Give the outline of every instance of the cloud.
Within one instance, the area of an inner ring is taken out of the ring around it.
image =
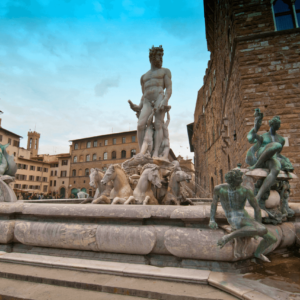
[[[116,78],[106,78],[104,79],[99,83],[95,86],[95,96],[98,97],[103,97],[108,91],[111,87],[118,87],[120,82],[120,78],[118,77]]]

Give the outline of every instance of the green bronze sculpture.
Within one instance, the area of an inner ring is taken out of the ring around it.
[[[263,115],[258,108],[255,111],[255,117],[254,128],[248,133],[247,138],[250,143],[255,143],[255,145],[251,147],[247,153],[246,163],[250,165],[250,170],[258,168],[265,168],[269,170],[269,173],[265,179],[258,192],[256,196],[258,203],[264,194],[270,190],[271,186],[273,186],[280,171],[281,170],[289,172],[292,172],[294,169],[291,163],[288,158],[280,154],[285,143],[285,139],[275,132],[280,128],[281,123],[279,115],[274,117],[269,121],[270,131],[258,136],[258,132],[260,128],[262,123]]]
[[[211,211],[209,227],[216,230],[218,226],[215,220],[215,216],[217,208],[218,201],[220,201],[232,230],[232,233],[225,235],[218,241],[218,245],[222,248],[227,243],[235,238],[252,237],[259,236],[263,238],[256,250],[254,254],[255,257],[265,261],[269,262],[268,258],[263,255],[264,251],[271,245],[277,241],[276,237],[271,233],[267,229],[262,223],[261,211],[252,191],[241,186],[243,173],[239,170],[235,169],[228,172],[225,176],[225,180],[228,184],[223,184],[216,186],[214,190],[213,201],[211,207]],[[254,209],[255,213],[255,219],[251,218],[244,208],[247,200]]]

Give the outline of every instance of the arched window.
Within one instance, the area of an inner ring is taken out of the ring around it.
[[[72,175],[73,177],[76,176],[76,170],[74,170],[76,169],[72,170]]]
[[[294,7],[294,1],[290,0],[272,0],[273,4],[272,7],[273,11],[273,15],[275,19],[275,30],[279,31],[281,30],[285,30],[292,29],[298,27],[298,23],[297,20],[298,16],[297,7],[300,6],[299,1],[299,0],[296,1],[296,5]]]
[[[75,143],[74,148],[75,150],[79,149],[78,144],[79,143]]]
[[[228,154],[228,171],[232,170],[231,169],[230,158]]]
[[[97,155],[95,154],[93,154],[93,161],[97,160]]]
[[[90,154],[86,155],[86,160],[87,162],[90,161],[90,155],[88,155]]]
[[[87,148],[91,148],[91,142],[89,142],[91,141],[87,142]]]
[[[30,138],[29,148],[31,149],[32,145],[32,138]]]
[[[121,158],[126,158],[126,152],[127,151],[123,150],[121,152]]]
[[[85,170],[85,175],[88,176],[89,176],[89,169],[87,167]]]
[[[80,155],[79,160],[79,162],[83,162],[83,155]]]
[[[116,159],[116,151],[112,151],[112,159]]]
[[[35,149],[37,149],[37,139],[35,139]]]
[[[75,164],[77,161],[77,156],[74,156],[73,161]]]
[[[131,157],[134,157],[132,156],[136,155],[136,151],[137,150],[133,149],[131,151]]]
[[[106,160],[107,160],[107,153],[106,151],[103,155],[103,159]]]

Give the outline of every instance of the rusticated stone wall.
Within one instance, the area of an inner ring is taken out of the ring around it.
[[[254,109],[259,107],[265,116],[261,132],[268,130],[267,121],[277,114],[281,117],[282,125],[278,133],[285,137],[287,142],[282,153],[289,157],[295,168],[296,174],[300,175],[300,135],[299,131],[300,123],[299,115],[300,111],[300,29],[275,32],[271,7],[269,2],[257,0],[251,1],[222,1],[215,10],[215,21],[206,24],[214,27],[214,48],[204,79],[204,83],[198,93],[197,102],[194,117],[194,131],[193,142],[195,151],[196,173],[199,189],[198,194],[203,197],[211,196],[214,186],[223,182],[225,174],[239,163],[246,167],[245,160],[246,152],[251,147],[246,138],[248,132],[254,125]],[[295,199],[300,198],[300,182],[291,182],[292,191],[291,197]]]

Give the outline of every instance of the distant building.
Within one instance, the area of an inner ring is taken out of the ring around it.
[[[261,132],[268,130],[268,120],[277,115],[281,116],[282,125],[278,133],[285,137],[286,143],[282,153],[290,159],[294,166],[296,174],[300,175],[300,138],[300,46],[300,0],[280,0],[264,1],[260,0],[248,1],[228,1],[204,0],[205,21],[207,45],[211,55],[203,81],[203,85],[198,92],[193,124],[188,125],[191,148],[195,153],[196,180],[201,189],[203,197],[211,196],[215,185],[223,183],[225,174],[239,163],[246,167],[245,159],[247,151],[250,147],[247,138],[247,134],[254,124],[254,109],[259,108],[265,114]],[[300,181],[291,182],[292,198],[300,198]]]
[[[20,146],[20,140],[22,137],[2,127],[0,118],[0,144],[10,144],[7,149],[8,154],[14,155],[18,169],[15,177],[15,181],[10,184],[17,196],[21,193],[31,195],[35,194],[40,195],[45,195],[51,193],[53,197],[64,198],[68,195],[69,183],[70,153],[54,155],[38,155],[40,134],[34,131],[29,131],[28,134],[27,149],[21,148]]]
[[[91,168],[99,168],[105,172],[109,165],[121,163],[127,160],[135,155],[139,152],[139,148],[137,140],[137,130],[133,131],[129,131],[83,138],[79,139],[71,140],[72,144],[70,147],[71,160],[70,179],[71,193],[76,194],[77,189],[78,189],[88,193],[93,197],[95,193],[95,189],[89,186],[89,173]]]
[[[138,153],[139,149],[136,130],[82,138],[80,139],[71,140],[70,153],[64,153],[52,155],[46,154],[38,154],[40,134],[36,132],[28,131],[27,149],[19,148],[20,140],[22,137],[1,127],[1,118],[0,120],[0,142],[3,144],[11,143],[7,149],[8,153],[14,155],[18,168],[16,175],[15,180],[11,185],[17,195],[21,193],[44,195],[49,194],[55,198],[68,198],[77,195],[77,191],[80,190],[88,193],[93,197],[95,193],[95,189],[90,186],[89,174],[91,168],[99,168],[105,172],[109,165],[121,163],[129,159]],[[169,159],[171,161],[176,160],[176,157],[170,148]]]

